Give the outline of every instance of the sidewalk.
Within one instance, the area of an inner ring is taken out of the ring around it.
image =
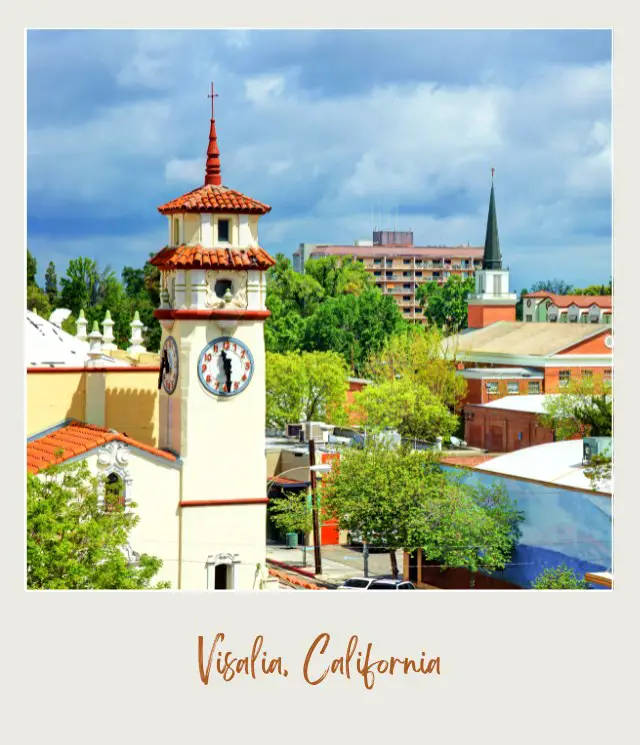
[[[364,564],[362,551],[354,548],[342,546],[323,546],[321,550],[322,560],[322,574],[316,578],[324,580],[328,583],[336,585],[340,584],[350,577],[360,577],[364,575]],[[314,576],[314,547],[307,547],[307,567],[304,566],[302,547],[290,548],[280,545],[266,545],[266,559],[272,559],[293,568],[298,568]],[[392,577],[389,552],[375,552],[369,554],[369,577]],[[398,551],[396,555],[400,577],[402,573],[402,551]]]

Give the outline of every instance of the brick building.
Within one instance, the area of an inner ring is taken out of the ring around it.
[[[464,278],[473,276],[482,264],[483,248],[466,246],[414,246],[412,231],[374,231],[372,241],[357,241],[355,245],[301,244],[293,255],[293,265],[297,272],[303,273],[306,260],[330,256],[351,256],[363,265],[383,293],[392,295],[401,309],[404,317],[415,322],[426,323],[421,309],[416,301],[415,294],[418,287],[427,282],[442,284],[451,276],[457,274]]]

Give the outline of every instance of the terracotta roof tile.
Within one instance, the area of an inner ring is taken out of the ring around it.
[[[116,440],[174,462],[177,460],[176,456],[165,451],[157,449],[133,439],[121,433],[110,431],[101,427],[77,421],[73,421],[39,438],[27,443],[27,471],[34,474],[56,463],[60,463],[73,457],[85,453],[110,441]]]
[[[237,191],[221,185],[207,184],[168,202],[158,207],[158,211],[163,214],[170,214],[178,212],[205,213],[236,213],[265,214],[270,211],[271,207]]]
[[[235,249],[210,249],[204,248],[200,245],[190,246],[184,244],[177,247],[165,247],[150,260],[151,264],[164,269],[208,268],[217,269],[255,269],[265,271],[275,264],[275,260],[263,248]]]
[[[594,304],[603,309],[612,309],[612,295],[598,296],[576,295],[560,295],[543,291],[536,291],[524,295],[525,298],[549,298],[559,308],[567,308],[574,304],[580,308],[589,308]]]

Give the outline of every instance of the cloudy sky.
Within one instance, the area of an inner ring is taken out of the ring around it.
[[[560,277],[578,286],[609,280],[611,269],[611,37],[608,31],[210,31],[40,31],[28,33],[27,72],[28,157],[28,246],[38,259],[40,276],[51,259],[62,275],[69,259],[83,254],[119,271],[125,265],[139,266],[166,243],[166,223],[155,207],[203,183],[210,105],[207,95],[211,79],[217,88],[216,114],[224,183],[273,206],[272,212],[261,220],[260,244],[270,252],[290,255],[300,242],[348,243],[371,236],[372,225],[413,230],[416,245],[483,245],[492,166],[495,170],[496,199],[502,252],[516,291],[538,279]]]

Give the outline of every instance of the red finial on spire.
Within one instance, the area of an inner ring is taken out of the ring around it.
[[[221,185],[221,177],[220,154],[217,143],[217,138],[214,115],[214,98],[219,95],[214,92],[213,81],[211,84],[211,93],[207,95],[211,100],[211,116],[210,125],[209,144],[207,152],[207,156],[205,176],[205,185]]]

